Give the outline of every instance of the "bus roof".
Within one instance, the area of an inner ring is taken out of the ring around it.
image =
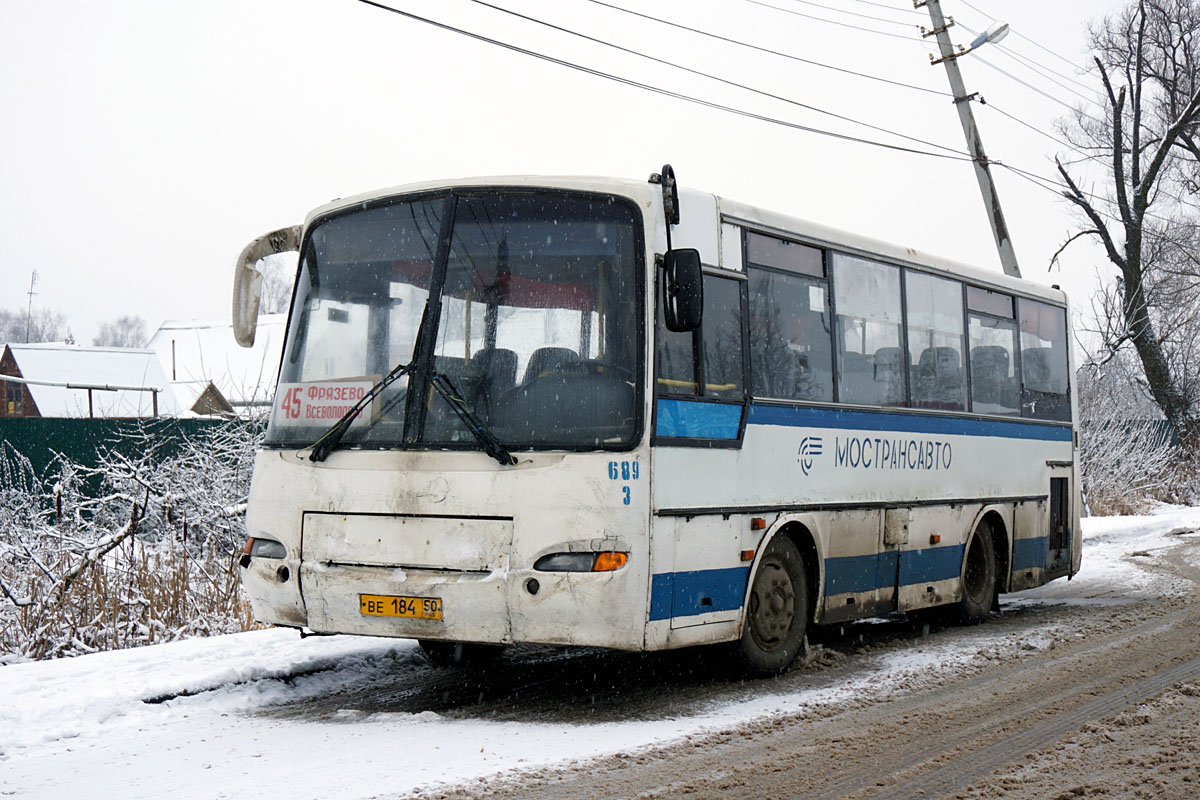
[[[754,229],[857,254],[878,257],[891,262],[918,267],[968,281],[1034,297],[1058,304],[1065,304],[1067,298],[1063,291],[1025,279],[1014,278],[997,271],[982,268],[885,241],[730,199],[707,194],[714,198],[721,220]],[[450,188],[477,187],[518,187],[580,190],[621,195],[634,199],[643,209],[660,197],[660,187],[645,181],[607,177],[510,175],[475,177],[428,181],[385,188],[336,199],[313,210],[304,221],[306,229],[319,216],[393,196]],[[680,192],[708,194],[681,185]]]

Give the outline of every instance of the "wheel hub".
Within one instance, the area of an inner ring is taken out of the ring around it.
[[[791,628],[795,612],[795,594],[791,578],[780,563],[766,563],[761,566],[752,590],[750,622],[752,635],[763,649],[772,649],[780,644]]]

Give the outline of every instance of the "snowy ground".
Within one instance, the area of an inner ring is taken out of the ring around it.
[[[0,666],[0,797],[58,798],[225,797],[363,798],[395,795],[481,778],[508,770],[534,768],[646,747],[768,716],[886,696],[959,672],[1002,651],[1048,647],[1073,631],[1061,624],[1035,632],[985,626],[967,642],[931,636],[909,646],[866,656],[844,681],[790,691],[764,684],[763,691],[730,691],[727,697],[648,716],[640,711],[606,716],[608,721],[492,719],[487,715],[324,708],[320,714],[279,714],[277,710],[388,682],[428,680],[431,669],[412,642],[335,637],[299,639],[293,631],[271,630],[44,662]],[[1134,598],[1177,593],[1181,586],[1137,567],[1137,561],[1178,542],[1178,533],[1200,529],[1200,508],[1173,508],[1150,516],[1084,520],[1084,564],[1079,576],[1005,599],[1009,608],[1030,604],[1115,604]]]

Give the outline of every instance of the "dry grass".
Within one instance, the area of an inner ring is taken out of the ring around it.
[[[37,576],[5,576],[10,589],[23,588],[22,606],[11,605],[0,612],[0,652],[22,659],[44,659],[160,643],[193,636],[229,633],[256,628],[241,587],[234,555],[208,552],[196,558],[179,542],[162,542],[148,546],[131,537],[102,559],[89,565],[68,586],[49,577],[67,574],[80,564],[80,555],[64,548],[41,563],[46,569]]]

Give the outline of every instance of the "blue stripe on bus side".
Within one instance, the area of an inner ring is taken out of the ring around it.
[[[899,584],[903,586],[912,584],[927,583],[958,578],[964,555],[965,549],[963,545],[952,546],[904,552],[900,562]]]
[[[900,586],[934,582],[958,578],[964,554],[963,544],[944,547],[898,552],[893,550],[876,554],[827,558],[825,562],[825,596],[869,592],[881,588],[890,588],[898,582]],[[741,608],[749,576],[749,567],[732,568],[656,574],[652,575],[650,621],[656,621]],[[1016,540],[1013,551],[1013,571],[1045,566],[1048,539],[1042,538]]]
[[[1013,545],[1012,571],[1034,568],[1045,568],[1048,554],[1048,536],[1029,539],[1016,539]]]
[[[674,573],[652,574],[651,598],[650,603],[650,621],[669,619],[671,615],[671,604],[673,580]]]
[[[748,424],[932,434],[999,437],[1019,439],[1071,442],[1072,431],[1070,427],[1023,422],[948,416],[927,416],[893,412],[809,407],[752,405],[749,412]]]
[[[658,437],[734,440],[738,438],[741,419],[742,406],[738,404],[704,402],[659,398],[656,402],[656,423],[655,432]]]
[[[743,603],[749,572],[749,566],[732,568],[656,574],[652,576],[650,621],[740,609]]]
[[[898,552],[893,550],[868,555],[826,558],[825,563],[825,596],[874,591],[880,588],[890,588],[898,583],[902,586],[958,578],[965,548],[961,545]],[[896,565],[899,558],[899,573]]]
[[[880,573],[886,574],[889,584],[894,583],[896,572],[896,551],[889,551],[881,553],[856,556],[825,558],[825,595],[832,595],[873,591],[880,587]]]

